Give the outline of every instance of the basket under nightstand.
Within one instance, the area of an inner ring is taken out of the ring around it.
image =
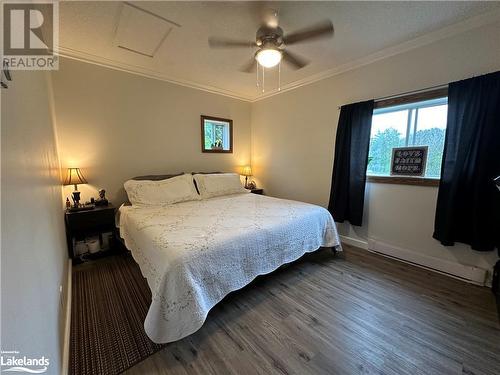
[[[112,237],[109,250],[105,251],[99,251],[93,254],[89,254],[89,257],[96,258],[107,255],[111,253],[116,253],[119,249],[116,239],[117,231],[115,224],[115,218],[116,208],[112,205],[96,207],[94,209],[82,211],[65,211],[65,223],[69,257],[76,263],[80,262],[84,259],[75,255],[74,240],[81,240],[91,236],[98,235],[102,243],[102,233],[108,232],[112,232]]]

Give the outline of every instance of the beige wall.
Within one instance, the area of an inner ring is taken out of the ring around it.
[[[98,188],[106,188],[109,198],[117,204],[125,199],[122,183],[134,176],[148,174],[199,171],[234,171],[250,161],[250,103],[173,84],[73,60],[61,59],[60,70],[52,74],[54,89],[60,155],[63,168],[70,166],[81,167],[90,185],[81,186],[82,197],[87,200],[92,196],[96,197]],[[234,154],[202,154],[201,149],[200,114],[233,119]],[[65,195],[70,196],[72,187],[65,187]]]
[[[59,166],[50,102],[51,97],[48,74],[41,72],[14,71],[8,90],[1,89],[1,174],[1,325],[2,329],[1,336],[2,350],[18,350],[21,356],[36,357],[44,356],[50,360],[48,374],[60,374],[62,325],[63,317],[61,306],[59,287],[66,284],[67,254],[64,230],[63,212],[61,208],[61,190]]]
[[[328,206],[334,150],[334,142],[340,105],[434,86],[500,69],[500,23],[496,23],[389,58],[255,103],[252,107],[252,163],[256,175],[268,194],[279,197],[295,199]],[[463,245],[447,248],[442,246],[432,238],[437,188],[378,184],[367,184],[364,227],[354,229],[347,224],[339,225],[339,229],[342,234],[363,240],[374,239],[423,254],[456,262],[490,268],[496,258],[494,253],[478,253]],[[409,217],[413,220],[402,220]]]

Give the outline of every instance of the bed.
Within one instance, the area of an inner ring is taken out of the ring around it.
[[[250,283],[257,276],[269,273],[283,265],[294,261],[306,253],[325,247],[340,248],[340,242],[332,216],[324,208],[311,204],[248,193],[242,192],[164,205],[123,205],[119,210],[119,223],[120,235],[140,268],[152,292],[152,301],[144,325],[145,331],[150,339],[158,344],[175,341],[194,333],[202,326],[210,309],[231,292],[239,289]]]

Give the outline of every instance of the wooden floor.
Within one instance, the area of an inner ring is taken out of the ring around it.
[[[260,278],[249,286],[229,296],[211,311],[203,327],[196,333],[165,348],[129,370],[126,374],[387,374],[500,374],[500,325],[494,297],[489,289],[470,285],[450,278],[347,246],[344,253],[334,259],[328,251],[320,251],[276,273]]]

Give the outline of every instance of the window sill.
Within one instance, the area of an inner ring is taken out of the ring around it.
[[[435,186],[435,187],[439,186],[440,179],[429,178],[415,177],[389,176],[377,176],[367,175],[367,182],[376,183],[399,184],[407,185],[430,186]]]

